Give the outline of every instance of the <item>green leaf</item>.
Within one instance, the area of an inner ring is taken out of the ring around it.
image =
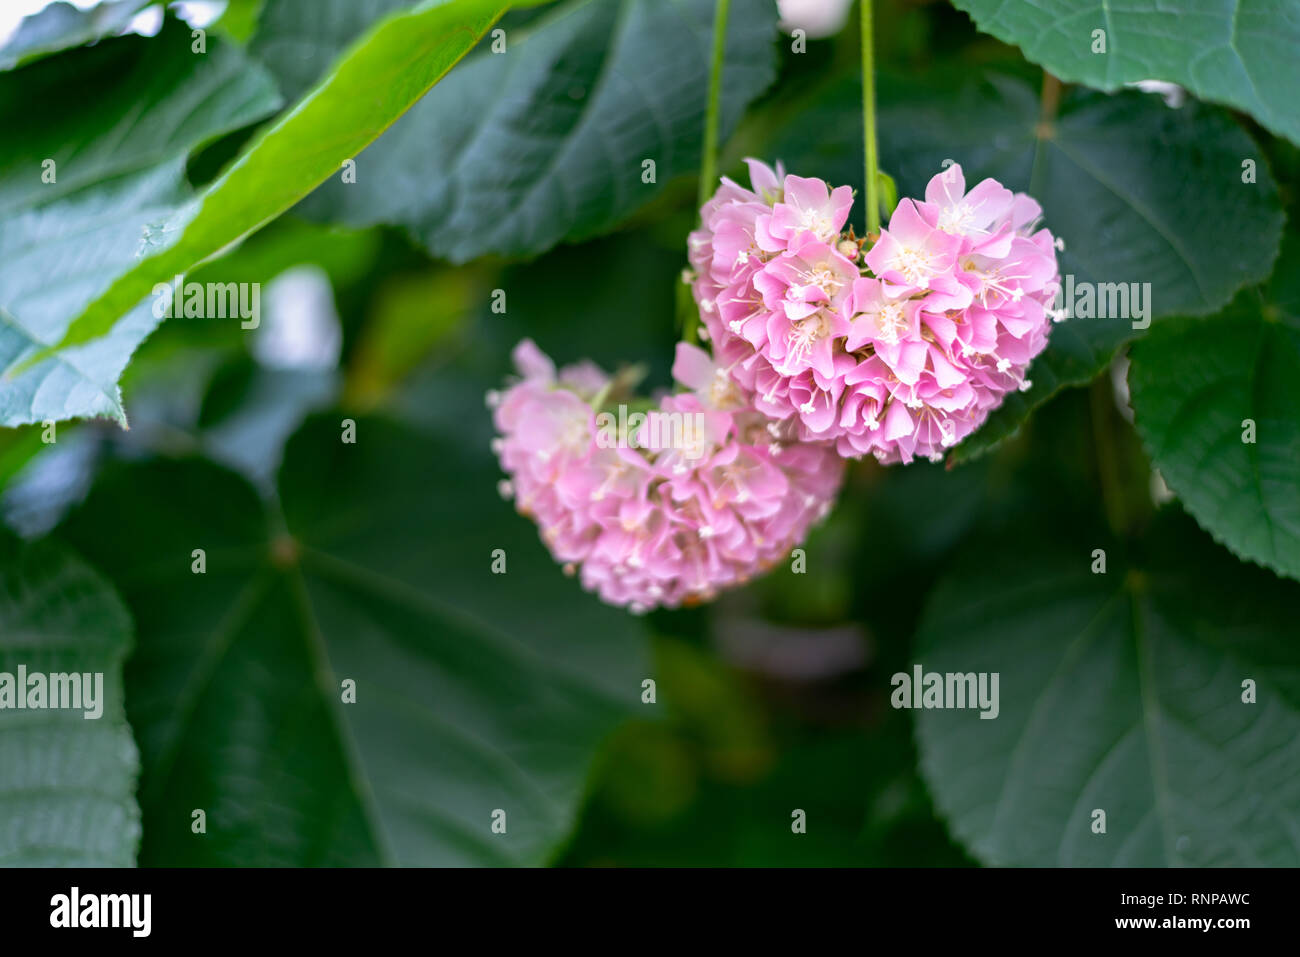
[[[340,55],[375,22],[416,5],[414,0],[266,0],[258,19],[248,50],[271,70],[285,95],[296,99],[316,84]]]
[[[57,0],[37,12],[25,17],[18,28],[0,50],[0,70],[8,70],[69,48],[85,45],[119,33],[126,29],[139,11],[153,0],[106,0],[84,10],[61,0]]]
[[[1131,564],[1106,542],[1062,534],[1045,541],[1039,527],[1022,527],[972,545],[932,596],[918,636],[915,662],[931,673],[999,673],[999,714],[987,721],[976,710],[928,709],[917,712],[922,767],[937,802],[958,837],[986,864],[1009,866],[1297,866],[1300,855],[1300,663],[1294,623],[1300,587],[1233,560],[1181,516],[1165,512]],[[1096,547],[1109,549],[1105,574],[1091,572]],[[1105,833],[1094,833],[1095,810],[1105,811]],[[1245,702],[1247,680],[1257,698]]]
[[[659,195],[673,178],[696,172],[701,154],[711,44],[713,0],[581,0],[569,3],[526,29],[507,34],[505,53],[478,52],[358,159],[356,184],[329,183],[306,204],[312,214],[358,224],[388,223],[405,226],[433,254],[460,263],[487,253],[531,257],[559,243],[602,234]],[[774,80],[775,8],[768,0],[738,0],[731,8],[721,106],[722,132],[733,130],[745,106]]]
[[[883,218],[887,221],[892,214],[898,203],[897,185],[892,177],[883,171],[877,171],[877,178],[880,200],[880,210]]]
[[[103,336],[161,280],[186,272],[282,213],[329,176],[338,174],[344,161],[353,158],[445,75],[505,9],[501,0],[428,0],[414,9],[401,11],[377,24],[338,60],[331,73],[277,122],[256,136],[235,162],[193,202],[171,216],[156,233],[156,240],[138,262],[81,312],[58,345],[61,350]]]
[[[117,382],[133,351],[158,323],[147,302],[129,312],[106,338],[32,362],[63,336],[73,318],[121,272],[130,269],[159,227],[189,197],[183,170],[188,152],[220,135],[256,121],[279,104],[269,76],[230,44],[212,40],[205,55],[192,54],[189,28],[169,20],[156,38],[126,37],[35,63],[16,72],[0,74],[0,124],[13,133],[0,144],[0,369],[10,369],[0,380],[0,424],[11,426],[50,419],[104,416],[126,423]]]
[[[261,13],[264,0],[227,0],[226,5],[219,18],[213,25],[214,29],[241,43],[247,43],[256,30]],[[289,92],[282,88],[282,92]]]
[[[1223,103],[1249,112],[1272,131],[1300,143],[1300,106],[1295,95],[1300,86],[1300,14],[1292,0],[1240,0],[1209,4],[1195,0],[1131,0],[1115,7],[1104,0],[1039,0],[1033,3],[1007,3],[1002,0],[953,0],[956,6],[968,12],[980,29],[1021,48],[1026,57],[1067,82],[1080,82],[1105,90],[1115,90],[1125,83],[1155,79],[1179,84],[1205,100]],[[1099,30],[1104,31],[1105,52],[1093,52]]]
[[[1300,578],[1300,296],[1297,291],[1300,268],[1300,237],[1290,233],[1274,281],[1266,297],[1244,292],[1230,308],[1212,318],[1164,324],[1132,349],[1129,379],[1137,429],[1155,466],[1191,514],[1219,541],[1243,558],[1257,562],[1283,575]]]
[[[1149,283],[1150,317],[1206,313],[1222,307],[1241,286],[1267,278],[1277,254],[1283,219],[1275,185],[1255,144],[1223,111],[1190,103],[1175,112],[1151,96],[1133,92],[1110,96],[1079,90],[1067,93],[1049,129],[1040,125],[1038,96],[1021,82],[998,76],[960,91],[889,85],[882,97],[882,164],[898,178],[903,195],[922,196],[925,183],[950,158],[962,164],[969,185],[988,175],[1035,197],[1044,208],[1044,224],[1065,242],[1059,258],[1062,274],[1079,283]],[[1075,318],[1054,326],[1047,350],[1030,367],[1031,390],[1010,396],[986,423],[949,455],[950,462],[968,462],[1016,432],[1029,413],[1065,387],[1087,383],[1106,367],[1121,344],[1141,333],[1128,318]],[[1257,160],[1257,183],[1242,182],[1242,161]]]
[[[579,593],[541,546],[535,526],[505,508],[494,492],[498,472],[485,448],[435,438],[382,419],[356,419],[355,444],[341,442],[341,415],[313,418],[287,445],[278,490],[284,516],[272,515],[243,480],[207,462],[192,460],[128,466],[104,476],[65,531],[88,551],[109,560],[139,623],[138,649],[127,671],[128,703],[145,762],[140,799],[146,822],[142,862],[150,864],[539,864],[547,861],[570,830],[591,754],[608,732],[640,703],[641,680],[648,675],[636,620]],[[207,808],[207,834],[190,833],[190,810]],[[195,548],[206,549],[206,574],[190,572]],[[493,549],[504,549],[506,574],[492,574]],[[506,810],[507,833],[490,830],[496,809]],[[356,683],[356,703],[343,703],[341,682]]]
[[[140,760],[123,709],[122,663],[130,646],[130,619],[119,598],[99,575],[65,549],[48,542],[26,545],[0,532],[0,701],[5,701],[4,683],[27,701],[27,689],[16,684],[20,666],[28,677],[57,675],[78,675],[76,694],[90,693],[96,700],[70,698],[77,708],[13,710],[17,701],[8,699],[0,713],[0,814],[0,866],[74,867],[132,867],[140,836],[140,813],[133,794]]]

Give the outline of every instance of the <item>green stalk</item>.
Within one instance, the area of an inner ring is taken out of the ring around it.
[[[728,14],[729,0],[717,0],[715,10],[710,75],[700,175],[698,187],[698,206],[702,208],[714,193],[717,176],[717,163],[721,76],[725,54],[726,29]],[[682,316],[683,338],[687,343],[698,344],[700,319],[697,308],[689,295],[682,298],[679,291],[678,315]]]
[[[718,134],[720,107],[720,83],[724,57],[729,0],[717,0],[713,28],[713,44],[702,162],[699,184],[699,205],[703,206],[714,192],[717,167]]]
[[[880,204],[878,190],[878,164],[875,113],[874,58],[872,11],[871,0],[860,0],[863,109],[865,170],[866,219],[868,236],[880,231]]]

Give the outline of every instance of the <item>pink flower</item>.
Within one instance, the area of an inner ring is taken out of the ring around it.
[[[844,186],[833,190],[821,181],[783,174],[751,159],[752,192],[727,180],[701,212],[702,227],[691,234],[692,289],[717,362],[759,412],[790,425],[804,442],[832,441],[844,457],[872,454],[883,462],[909,462],[917,455],[935,459],[979,426],[1010,390],[1028,388],[1027,367],[1047,344],[1053,300],[1060,285],[1053,238],[1047,230],[1033,228],[1042,211],[1036,202],[988,178],[967,191],[961,168],[955,164],[929,181],[924,200],[902,199],[881,235],[860,256],[858,242],[840,232],[848,218],[851,195]]]
[[[848,325],[841,308],[859,271],[853,263],[824,242],[805,231],[787,254],[774,258],[753,274],[752,282],[762,297],[766,323],[761,330],[751,324],[748,331],[751,343],[766,342],[771,358],[782,366],[782,371],[791,376],[811,367],[824,377],[834,376],[831,342],[847,333]]]
[[[991,235],[995,224],[1003,220],[1011,211],[1015,195],[992,179],[985,179],[968,193],[965,189],[965,181],[960,165],[954,164],[942,173],[932,178],[926,188],[925,215],[932,225],[951,234],[978,239]],[[1037,211],[1030,218],[1037,218]]]
[[[957,256],[962,246],[961,238],[927,223],[916,203],[910,199],[903,199],[891,217],[888,230],[883,230],[878,240],[866,256],[867,265],[877,277],[898,287],[894,294],[902,295],[914,290],[956,286],[956,278],[953,274]]]
[[[780,252],[809,236],[823,243],[835,242],[847,221],[852,204],[852,189],[846,186],[830,190],[825,182],[819,179],[789,175],[784,178],[781,201],[774,204],[771,214],[760,219],[757,224],[757,239],[764,250]]]
[[[605,601],[637,611],[709,600],[721,589],[741,584],[785,558],[816,521],[828,512],[841,480],[844,462],[830,447],[797,443],[794,423],[775,423],[757,412],[731,377],[700,348],[679,343],[673,375],[691,391],[663,397],[641,422],[593,407],[594,401],[608,402],[617,384],[590,363],[557,371],[530,340],[517,345],[514,357],[521,379],[499,394],[488,394],[500,436],[492,443],[508,478],[501,491],[539,525],[543,541],[559,561]]]

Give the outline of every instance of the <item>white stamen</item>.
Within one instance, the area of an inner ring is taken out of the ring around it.
[[[786,366],[792,375],[798,371],[793,368],[795,363],[805,361],[808,354],[816,343],[830,334],[830,324],[823,312],[819,310],[817,313],[792,323],[788,336],[790,351],[786,359]]]

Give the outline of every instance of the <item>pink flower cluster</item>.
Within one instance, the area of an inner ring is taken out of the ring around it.
[[[929,181],[923,201],[903,199],[872,246],[843,233],[852,203],[851,189],[777,171],[750,160],[751,191],[727,179],[702,210],[702,227],[690,236],[693,291],[716,358],[760,412],[795,426],[805,442],[833,442],[841,455],[854,458],[870,452],[883,463],[910,462],[916,455],[935,459],[979,426],[1009,391],[1029,388],[1025,375],[1030,361],[1045,348],[1060,280],[1052,234],[1034,227],[1042,211],[1035,201],[986,178],[967,193],[961,168],[955,164]]]
[[[517,345],[513,358],[522,379],[488,398],[500,436],[492,444],[508,477],[500,490],[539,524],[543,541],[569,574],[577,572],[583,585],[606,601],[637,612],[712,599],[719,589],[743,583],[789,555],[813,522],[828,513],[843,476],[844,462],[830,446],[796,442],[794,423],[777,423],[758,413],[705,351],[680,342],[673,375],[692,391],[662,397],[653,411],[675,427],[669,442],[650,434],[651,422],[606,412],[621,384],[587,361],[559,370],[529,339]]]
[[[527,339],[514,352],[521,379],[489,399],[500,435],[493,444],[507,475],[501,491],[537,522],[552,554],[605,601],[638,611],[712,599],[719,589],[743,583],[782,559],[829,510],[843,478],[844,460],[870,453],[885,464],[937,457],[979,426],[1010,390],[1027,388],[1030,361],[1045,348],[1060,280],[1052,234],[1036,227],[1042,209],[1032,199],[986,179],[969,191],[956,164],[929,182],[924,201],[902,200],[879,236],[861,240],[843,231],[854,199],[850,188],[786,174],[750,160],[751,190],[726,180],[701,211],[702,227],[690,235],[692,288],[713,353],[679,342],[673,376],[689,391],[663,397],[629,416],[623,382],[586,361],[560,370]]]

